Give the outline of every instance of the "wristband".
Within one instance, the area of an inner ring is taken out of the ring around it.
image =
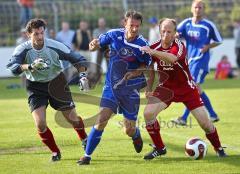
[[[33,70],[33,68],[31,64],[28,65],[28,69],[29,71]]]

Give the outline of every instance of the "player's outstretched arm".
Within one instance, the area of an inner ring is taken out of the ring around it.
[[[94,51],[100,48],[100,44],[98,39],[93,39],[89,44],[89,49],[90,51]]]
[[[139,76],[146,70],[146,65],[145,64],[141,64],[139,68],[135,70],[127,72],[124,76],[123,78],[124,80],[128,80]]]
[[[157,58],[169,63],[175,63],[173,62],[177,61],[177,56],[173,55],[175,54],[168,53],[161,51],[160,51],[153,49],[149,48],[151,47],[145,46],[143,47],[141,47],[140,50],[145,52]]]

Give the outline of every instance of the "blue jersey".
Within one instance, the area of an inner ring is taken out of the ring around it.
[[[108,68],[106,76],[106,80],[105,84],[112,87],[121,80],[124,76],[126,72],[139,68],[139,67],[142,63],[146,65],[150,65],[152,60],[151,59],[150,55],[142,52],[139,48],[143,46],[147,46],[148,42],[140,35],[136,38],[133,41],[129,42],[125,39],[125,31],[124,27],[119,29],[113,29],[104,34],[100,35],[99,38],[100,46],[102,47],[106,45],[110,45],[110,59]],[[142,76],[132,79],[131,79],[126,82],[122,84],[122,87],[131,86],[136,89],[137,88],[141,88],[141,86],[145,80],[145,78],[143,74]]]
[[[209,71],[209,66],[210,54],[209,50],[203,54],[201,53],[201,49],[206,45],[210,44],[211,42],[212,41],[217,43],[221,43],[222,42],[222,38],[219,33],[219,32],[214,24],[210,21],[206,19],[203,19],[196,24],[192,23],[192,18],[188,18],[183,21],[178,25],[177,30],[179,33],[181,38],[182,36],[186,41],[186,45],[188,53],[188,59],[190,70],[191,68],[192,67],[202,69],[207,72]]]

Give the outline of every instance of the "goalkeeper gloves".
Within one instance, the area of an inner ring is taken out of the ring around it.
[[[79,77],[79,87],[81,91],[85,91],[85,92],[89,91],[89,85],[87,77],[87,73],[85,72],[81,72],[79,75],[80,79]]]
[[[33,62],[33,63],[28,66],[28,68],[30,71],[39,70],[46,68],[48,66],[44,61],[43,59],[39,58],[37,59]]]

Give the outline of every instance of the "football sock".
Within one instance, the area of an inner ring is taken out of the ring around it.
[[[207,139],[210,141],[215,150],[219,149],[221,146],[221,145],[217,131],[217,130],[218,129],[214,128],[213,132],[206,134]]]
[[[181,120],[187,121],[188,115],[189,117],[190,111],[186,108],[185,107],[184,113],[181,118],[183,119]]]
[[[146,125],[146,128],[157,150],[158,149],[163,149],[165,146],[162,140],[160,133],[160,126],[157,120],[155,120],[155,121]]]
[[[87,135],[85,131],[84,124],[81,118],[82,117],[78,117],[80,118],[80,120],[77,125],[77,127],[75,124],[74,128],[77,133],[79,138],[80,138],[81,141],[87,138]]]
[[[201,95],[201,97],[207,110],[209,113],[210,117],[215,118],[217,117],[217,115],[213,109],[213,108],[209,99],[205,92],[204,91]]]
[[[140,131],[138,127],[136,127],[136,129],[135,133],[132,137],[132,140],[134,140],[138,138],[139,136],[140,138]]]
[[[56,144],[52,133],[50,129],[49,130],[48,126],[45,132],[38,132],[39,136],[41,137],[41,141],[47,146],[48,146],[49,149],[53,152],[60,152],[60,151]]]
[[[91,131],[88,137],[87,142],[86,151],[85,149],[86,156],[90,156],[93,152],[99,143],[100,142],[103,131],[104,130],[98,130],[93,127],[91,130]]]

